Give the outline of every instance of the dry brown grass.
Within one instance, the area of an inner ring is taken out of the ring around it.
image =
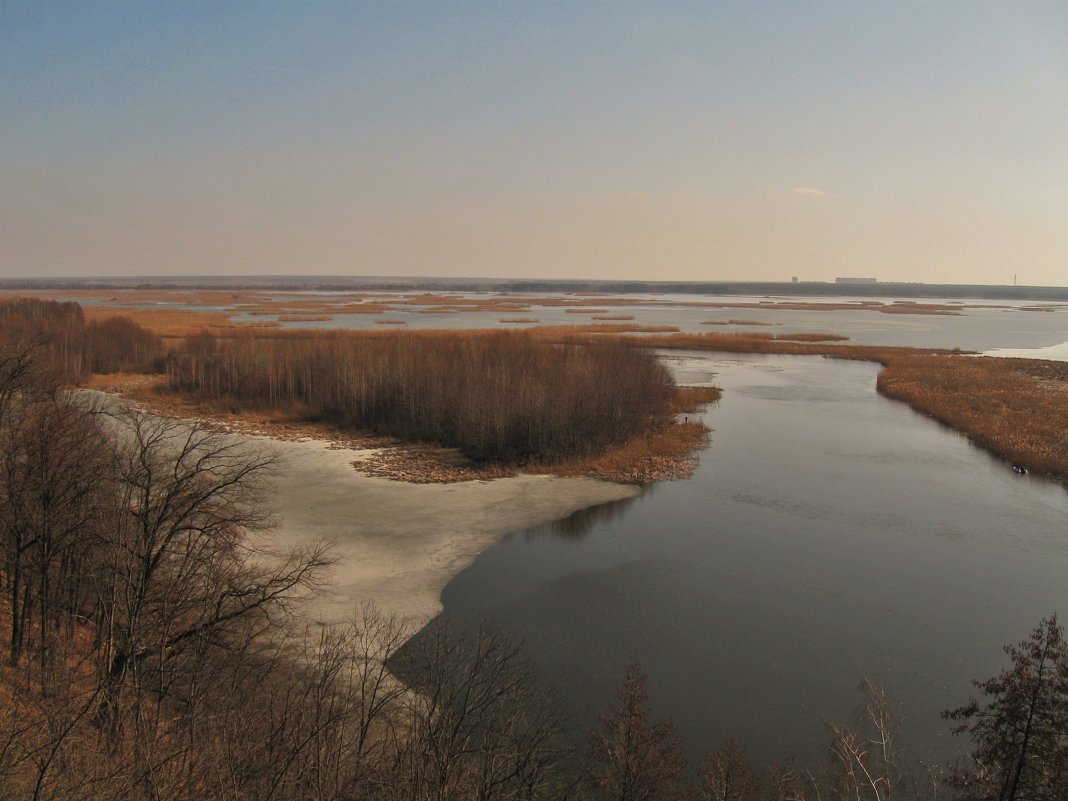
[[[238,304],[226,307],[228,312],[255,315],[312,314],[327,314],[332,316],[338,314],[377,314],[395,310],[392,306],[379,303],[349,302],[341,303],[320,301],[294,302],[280,300],[254,304]]]
[[[722,395],[722,390],[717,387],[678,386],[676,390],[675,407],[676,414],[693,414],[698,412],[702,406],[718,401]]]
[[[893,314],[936,315],[959,315],[961,306],[957,305],[922,303],[917,303],[905,301],[896,301],[891,304],[881,306],[876,309],[882,313]]]
[[[662,480],[685,478],[691,475],[697,464],[697,453],[708,444],[710,430],[699,422],[680,422],[660,428],[592,457],[570,461],[566,463],[534,468],[534,471],[563,476],[584,476],[622,483],[647,484]]]
[[[581,338],[611,334],[643,333],[648,334],[667,334],[679,332],[678,327],[665,325],[646,325],[619,323],[596,323],[598,324],[578,325],[542,326],[530,330],[533,335],[552,341],[564,341],[571,337]]]
[[[771,337],[773,340],[780,341],[807,342],[830,342],[845,341],[849,339],[847,336],[825,332],[801,332],[797,333],[778,334]]]
[[[158,391],[163,388],[167,378],[160,374],[153,374],[118,372],[107,374],[93,374],[84,382],[84,386],[90,389],[113,393],[120,393],[135,399],[155,397]]]
[[[514,303],[520,303],[530,307],[573,308],[581,308],[590,311],[597,311],[598,309],[591,308],[591,300],[595,299],[597,307],[608,306],[636,306],[644,304],[633,299],[619,296],[598,295],[594,296],[586,295],[576,295],[568,297],[546,296],[510,295],[503,293],[497,296],[499,299]]]
[[[378,325],[407,325],[407,322],[403,320],[387,319],[381,320],[375,320],[374,323]]]
[[[505,323],[536,323],[540,322],[538,318],[524,317],[518,317],[514,318],[501,318],[498,322]]]
[[[839,345],[822,342],[805,342],[787,338],[780,338],[761,332],[705,332],[701,333],[648,334],[640,336],[620,336],[623,340],[634,346],[674,350],[691,350],[738,353],[824,356],[834,358],[874,361],[884,365],[894,358],[912,355],[954,354],[958,352],[941,349],[917,349],[905,347],[857,345]],[[545,333],[546,338],[564,343],[582,341],[590,337],[584,330],[592,327],[568,327],[533,329]]]
[[[739,319],[729,319],[725,321],[711,320],[701,322],[701,325],[720,325],[724,326],[728,325],[743,326],[769,326],[773,325],[772,323],[753,320]]]
[[[1034,360],[955,356],[914,356],[892,360],[878,377],[878,389],[884,395],[907,403],[915,409],[961,432],[978,445],[1003,459],[1037,473],[1049,475],[1068,487],[1068,365]]]
[[[164,338],[170,339],[183,337],[199,330],[209,330],[220,333],[249,325],[240,326],[232,321],[232,315],[220,312],[203,312],[179,309],[148,309],[117,307],[85,306],[84,309],[86,321],[103,320],[116,315],[124,316]],[[254,327],[261,327],[265,323],[256,323]]]

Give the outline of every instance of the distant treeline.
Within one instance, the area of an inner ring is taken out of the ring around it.
[[[737,296],[767,295],[784,296],[819,296],[1031,300],[1068,301],[1068,287],[997,285],[930,284],[907,282],[881,282],[874,284],[843,284],[817,281],[781,282],[725,281],[718,282],[498,279],[350,276],[192,276],[148,281],[137,278],[63,279],[25,279],[0,282],[0,287],[23,290],[75,289],[86,290],[138,289],[143,290],[194,289],[280,291],[308,290],[325,291],[397,291],[402,292],[443,291],[480,292],[638,294],[662,293]]]
[[[671,420],[675,386],[669,371],[650,353],[611,341],[569,346],[543,343],[523,332],[448,332],[428,334],[361,335],[345,332],[282,335],[245,334],[221,339],[204,333],[190,338],[168,359],[167,368],[172,388],[244,408],[297,409],[307,416],[406,439],[456,447],[472,459],[498,461],[552,460],[587,455]]]
[[[60,302],[27,298],[0,301],[0,341],[33,348],[35,369],[50,374],[53,380],[65,383],[77,383],[92,373],[110,373],[122,371],[146,371],[160,367],[163,350],[160,338],[127,318],[116,316],[97,321],[86,322],[83,308],[75,302]]]

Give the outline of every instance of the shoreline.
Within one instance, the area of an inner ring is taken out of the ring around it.
[[[158,416],[176,419],[198,419],[219,433],[262,437],[280,441],[325,441],[335,448],[348,448],[358,452],[349,464],[355,471],[369,477],[379,477],[410,484],[442,484],[492,480],[525,475],[592,478],[612,483],[642,486],[689,477],[695,469],[699,453],[707,444],[710,430],[703,425],[687,418],[720,398],[719,389],[712,387],[677,386],[674,401],[675,420],[590,456],[578,456],[557,462],[533,462],[523,465],[471,461],[456,448],[403,440],[371,432],[349,431],[329,422],[302,419],[298,413],[264,409],[232,409],[219,402],[203,402],[187,394],[165,391],[165,379],[158,374],[116,373],[92,375],[83,387],[112,395]]]
[[[285,437],[282,431],[229,430],[216,422],[217,432],[275,457],[279,460],[264,492],[273,525],[257,536],[280,550],[327,541],[336,560],[319,592],[300,601],[302,612],[315,623],[348,621],[359,606],[370,603],[384,614],[419,629],[442,610],[440,598],[443,588],[482,552],[511,534],[566,518],[576,511],[641,495],[643,487],[587,477],[522,474],[444,482],[416,483],[368,474],[354,468],[354,463],[373,458],[384,449],[353,440],[346,442],[293,425]],[[125,405],[159,416],[189,423],[188,416],[162,414],[126,395],[99,389],[84,390],[102,396],[107,404]]]
[[[577,510],[638,495],[641,488],[594,479],[525,475],[443,484],[414,484],[360,474],[352,468],[353,457],[362,451],[320,440],[288,441],[259,436],[240,435],[279,455],[280,465],[269,496],[278,524],[269,534],[279,546],[297,546],[324,539],[330,541],[338,561],[330,573],[328,589],[303,603],[308,615],[319,622],[349,618],[356,607],[370,601],[384,613],[422,625],[441,611],[440,594],[445,585],[486,549],[514,532],[564,518]]]

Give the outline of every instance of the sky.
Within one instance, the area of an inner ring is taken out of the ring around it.
[[[1068,3],[841,0],[837,2],[412,2],[0,2],[0,278],[33,277],[287,274],[643,280],[833,280],[837,276],[870,276],[890,282],[1068,285]]]

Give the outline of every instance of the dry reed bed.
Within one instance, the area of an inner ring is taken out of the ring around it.
[[[233,314],[267,315],[290,314],[376,314],[397,310],[392,305],[375,302],[356,302],[338,303],[319,300],[314,302],[272,302],[252,304],[237,304],[226,307],[226,311]]]
[[[564,462],[535,470],[561,476],[583,476],[621,483],[648,484],[656,481],[682,479],[690,476],[696,467],[699,451],[708,444],[709,428],[698,422],[687,421],[659,428],[645,436],[633,437],[627,442],[594,456]]]
[[[895,359],[879,374],[877,387],[885,396],[906,402],[915,409],[967,435],[970,440],[999,457],[1037,473],[1049,475],[1068,487],[1068,366],[1033,360],[954,356],[915,356]]]
[[[542,326],[531,330],[532,334],[545,340],[562,342],[567,341],[569,337],[576,336],[581,339],[591,336],[615,335],[637,333],[648,335],[659,334],[671,334],[679,332],[679,327],[667,325],[646,325],[622,323],[601,323],[592,324]]]
[[[743,326],[769,326],[773,325],[772,323],[753,320],[739,319],[729,319],[725,321],[711,320],[701,322],[701,325],[719,325],[724,326],[728,325]]]
[[[773,335],[760,333],[751,333],[750,336],[761,338],[767,337],[775,341],[812,342],[837,342],[849,340],[848,336],[826,332],[796,332],[792,333],[777,334]]]
[[[228,313],[191,311],[179,309],[148,309],[86,306],[84,310],[86,321],[98,321],[118,315],[125,317],[167,339],[186,336],[190,331],[205,329],[236,329],[239,325],[232,322],[232,316]],[[254,326],[263,326],[264,322],[257,322]]]
[[[637,347],[778,355],[806,355],[879,362],[885,366],[893,359],[915,355],[955,355],[960,351],[940,349],[921,349],[891,346],[835,345],[824,342],[798,341],[804,334],[769,335],[763,332],[704,332],[700,333],[646,333],[639,336],[620,336],[619,339]],[[545,338],[563,343],[584,341],[590,337],[579,327],[566,327],[534,329],[533,333],[543,332]]]
[[[708,443],[710,429],[698,421],[691,421],[686,419],[652,429],[642,436],[637,436],[620,445],[612,447],[597,455],[555,464],[534,466],[531,470],[562,476],[583,476],[621,483],[646,484],[663,480],[675,480],[689,477],[696,467],[699,453]],[[676,386],[672,407],[675,416],[696,414],[704,407],[719,400],[723,392],[717,387]]]

